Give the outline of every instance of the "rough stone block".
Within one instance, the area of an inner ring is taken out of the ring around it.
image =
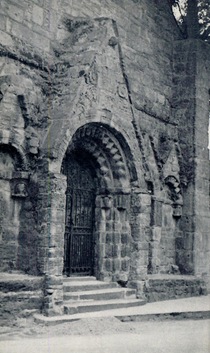
[[[34,22],[41,26],[42,26],[43,22],[43,8],[40,7],[34,4],[32,14],[32,18]]]
[[[5,31],[6,27],[6,16],[5,16],[1,14],[0,15],[0,30]]]
[[[113,227],[113,221],[108,221],[110,222],[106,222],[106,231],[108,232],[112,231]]]
[[[106,209],[106,220],[108,221],[112,220],[113,216],[112,218],[112,209],[108,209],[107,211]]]
[[[153,226],[152,233],[152,240],[155,241],[159,242],[161,238],[161,227],[159,227],[155,226],[154,228]]]
[[[130,225],[129,221],[127,221],[123,223],[122,226],[122,232],[125,233],[129,233],[130,235]]]
[[[58,276],[48,275],[50,276],[46,276],[45,279],[45,284],[46,288],[50,288],[54,286],[62,286],[63,282],[63,278],[62,276]]]
[[[105,232],[107,230],[108,232],[108,229],[106,229],[106,222],[102,221],[98,222],[97,221],[96,228],[99,232]]]
[[[155,225],[161,227],[162,225],[162,202],[154,200],[152,202],[152,210],[151,219],[152,225]]]
[[[106,243],[108,244],[112,243],[112,239],[113,237],[112,233],[107,233],[106,236]]]
[[[131,235],[133,240],[136,241],[141,239],[142,233],[141,235],[142,230],[140,226],[136,226],[136,227],[131,226]]]
[[[100,239],[100,243],[103,244],[106,242],[106,234],[107,233],[103,232],[98,233],[100,234],[99,239]]]
[[[120,259],[115,259],[117,258],[113,259],[113,271],[119,271],[120,270],[120,266],[121,264]]]
[[[121,262],[121,267],[122,271],[129,271],[130,265],[130,259],[123,259]]]
[[[5,46],[11,46],[11,48],[14,44],[14,43],[11,36],[3,31],[1,30],[0,29],[1,44]]]
[[[51,217],[53,220],[53,222],[60,223],[60,224],[64,224],[65,222],[65,209],[63,210],[58,210],[58,207],[57,209],[53,208],[55,209],[51,209]]]
[[[12,5],[13,4],[8,4],[8,9],[7,9],[9,16],[10,17],[16,21],[18,22],[22,22],[24,17],[24,13],[23,9],[20,8],[20,7]]]
[[[190,232],[194,231],[194,223],[193,216],[191,215],[183,215],[181,218],[180,222],[181,224],[181,228],[183,232],[188,231],[186,232]]]
[[[121,248],[121,257],[123,257],[123,258],[127,256],[128,258],[130,255],[130,247],[126,245],[122,245]]]
[[[138,245],[138,251],[145,250],[149,250],[149,243],[146,241],[141,242],[143,241],[137,243]]]
[[[104,264],[105,270],[109,272],[112,271],[113,267],[113,264],[111,259],[106,259],[104,262]]]
[[[49,50],[49,42],[48,38],[42,36],[37,33],[34,32],[25,26],[24,26],[19,23],[13,22],[13,24],[11,30],[11,34],[15,37],[17,37],[21,39],[26,42],[30,43],[33,41],[34,46],[46,52],[50,51]]]
[[[119,244],[120,242],[120,233],[116,232],[114,232],[113,235],[113,244]]]
[[[113,245],[113,250],[112,254],[113,258],[119,258],[120,252],[120,246],[118,245]]]
[[[99,244],[96,246],[97,250],[98,257],[102,259],[103,257],[104,259],[105,253],[105,245],[103,244]]]
[[[119,232],[121,229],[121,223],[119,222],[115,222],[117,221],[113,222],[113,228],[114,232]]]
[[[105,257],[110,258],[112,257],[112,245],[108,244],[105,244]]]
[[[121,243],[124,244],[129,244],[130,242],[130,237],[128,233],[122,233],[121,236]]]
[[[180,250],[178,252],[177,250],[175,255],[176,261],[176,265],[178,265],[181,274],[193,274],[194,270],[193,261],[193,253],[192,251]]]
[[[203,233],[202,236],[202,249],[206,251],[210,251],[210,240],[209,233]],[[189,244],[189,245],[193,246],[191,244],[191,238]]]
[[[118,210],[114,209],[113,214],[113,220],[115,221],[119,221],[120,219],[120,212]]]

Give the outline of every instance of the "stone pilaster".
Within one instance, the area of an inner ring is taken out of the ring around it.
[[[45,275],[44,294],[43,312],[47,315],[52,315],[62,313],[62,298],[63,294],[62,281],[63,268],[64,250],[65,213],[65,201],[66,177],[60,174],[56,174],[48,173],[40,183],[40,197],[42,202],[42,206],[39,211],[40,219],[42,219],[42,223],[40,224],[42,240],[40,246],[39,252],[40,256],[39,262],[42,267],[42,271]]]
[[[148,194],[144,194],[140,192],[141,191],[137,189],[132,191],[131,198],[131,214],[130,218],[131,232],[131,254],[132,252],[130,271],[128,286],[132,287],[137,289],[137,296],[144,297],[143,291],[145,280],[147,277],[147,272],[149,257],[149,244],[150,234],[151,212],[151,196]]]
[[[130,266],[130,227],[128,217],[130,199],[130,195],[98,195],[96,198],[96,224],[95,269],[96,277],[105,281],[119,281],[125,283],[128,281]]]

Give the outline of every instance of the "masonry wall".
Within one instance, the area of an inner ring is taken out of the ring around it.
[[[17,260],[18,246],[19,222],[21,203],[11,198],[11,193],[10,180],[12,179],[12,175],[15,168],[15,162],[13,158],[5,151],[0,151],[0,167],[1,171],[0,188],[0,222],[1,226],[0,231],[0,248],[1,262],[0,266],[1,270],[7,271],[13,269]]]
[[[180,233],[177,234],[177,263],[184,272],[193,273],[206,276],[209,271],[209,229],[209,191],[208,138],[209,97],[209,55],[209,45],[197,40],[189,41],[180,41],[175,43],[174,49],[174,96],[173,100],[174,116],[177,120],[179,124],[178,133],[179,144],[181,149],[180,169],[180,176],[182,185],[184,201],[183,208],[183,216],[180,221]]]
[[[18,223],[20,244],[19,255],[27,260],[23,262],[15,260],[14,268],[36,274],[49,273],[54,276],[62,273],[62,254],[64,225],[65,181],[59,173],[62,160],[72,136],[80,126],[94,122],[102,123],[122,135],[128,143],[137,172],[137,178],[132,177],[132,190],[130,224],[133,237],[131,244],[132,258],[130,280],[144,279],[148,271],[152,273],[169,272],[172,265],[178,265],[182,273],[195,274],[205,273],[208,219],[206,194],[207,190],[206,147],[207,128],[202,136],[200,114],[206,129],[207,117],[206,99],[208,88],[208,54],[199,54],[209,52],[197,42],[177,41],[179,34],[168,1],[95,0],[89,1],[42,0],[26,1],[5,0],[1,2],[0,19],[1,56],[0,61],[0,143],[14,146],[24,161],[22,169],[29,171],[27,196],[22,194]],[[183,214],[174,212],[174,203],[179,201],[176,207],[182,208],[181,193],[184,197]],[[33,256],[29,252],[31,239],[26,237],[29,232],[34,241]],[[166,180],[170,175],[173,180],[166,186]],[[30,220],[30,227],[26,227],[26,218]],[[55,186],[61,182],[61,190]],[[203,64],[206,71],[201,75]],[[202,232],[200,225],[200,215],[202,219]],[[18,178],[23,182],[24,176]]]
[[[133,101],[138,108],[166,120],[170,119],[170,101],[172,77],[172,43],[171,38],[177,35],[174,19],[167,1],[150,1],[116,1],[64,1],[59,0],[51,1],[40,0],[36,1],[1,1],[1,43],[7,48],[11,48],[14,57],[19,58],[24,54],[24,59],[41,67],[54,65],[53,41],[61,44],[64,39],[68,37],[68,32],[64,22],[64,18],[95,18],[106,17],[116,21],[128,76],[130,87],[133,94]]]
[[[210,46],[198,41],[197,46],[197,55],[196,78],[196,109],[195,132],[195,162],[196,166],[195,175],[195,229],[194,250],[195,274],[199,276],[202,275],[207,281],[209,290],[210,286],[210,282],[209,278],[210,270],[210,258],[209,254],[210,248],[210,235],[209,237],[210,221],[209,215],[210,207],[209,188],[210,186],[208,180],[209,180],[210,170],[208,161],[209,159],[208,142],[209,138],[208,133],[209,124],[208,120],[210,112],[209,100],[210,88],[210,63],[209,59],[210,55]]]

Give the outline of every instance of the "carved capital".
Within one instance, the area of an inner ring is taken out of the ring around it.
[[[112,196],[103,196],[105,197],[101,197],[101,208],[106,209],[107,209],[111,208],[113,204],[113,200]]]

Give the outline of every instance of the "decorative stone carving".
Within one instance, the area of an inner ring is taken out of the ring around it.
[[[119,85],[117,91],[118,89],[118,95],[122,98],[126,99],[128,94],[127,89],[125,84],[121,84]]]
[[[112,196],[103,196],[105,197],[101,197],[101,208],[106,209],[107,209],[111,208],[113,203],[113,199]]]
[[[118,43],[118,39],[116,37],[112,36],[109,40],[108,44],[110,45],[108,46],[115,47]]]
[[[173,176],[168,176],[165,180],[165,184],[168,185],[168,194],[169,198],[173,201],[173,216],[174,218],[178,218],[182,216],[182,209],[183,201],[181,193],[179,181]]]
[[[24,198],[28,196],[28,190],[27,192],[28,186],[28,173],[26,172],[16,172],[13,174],[12,183],[12,197],[19,197]]]
[[[86,83],[89,83],[93,85],[97,85],[98,79],[98,75],[97,68],[95,60],[94,60],[90,68],[90,71],[85,75]]]
[[[168,192],[169,198],[173,201],[177,201],[179,199],[180,195],[177,195],[181,193],[179,181],[173,176],[169,175],[165,180],[165,184],[168,185],[169,189]]]
[[[99,167],[99,172],[103,178],[105,184],[110,185],[114,180],[114,186],[118,185],[129,186],[128,169],[126,163],[122,150],[118,142],[112,134],[108,130],[101,126],[91,125],[85,125],[78,129],[72,139],[72,144],[68,147],[68,152],[76,148],[83,148],[90,153],[95,158],[97,163]],[[109,178],[110,182],[106,183]],[[125,185],[126,182],[128,185]]]
[[[27,189],[27,185],[26,181],[18,181],[14,184],[12,196],[19,197],[26,197],[28,194]]]
[[[182,212],[183,200],[181,195],[179,195],[179,199],[173,204],[173,216],[174,218],[178,218],[182,216]]]
[[[173,205],[173,217],[178,218],[182,216],[182,205],[176,203],[176,204]]]
[[[114,206],[119,210],[126,210],[128,207],[129,203],[129,199],[128,195],[116,195],[114,199]]]

